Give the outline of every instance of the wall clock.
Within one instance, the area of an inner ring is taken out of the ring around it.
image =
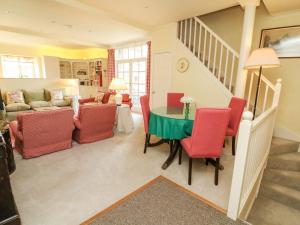
[[[181,72],[182,73],[186,71],[187,71],[187,70],[189,66],[189,62],[187,58],[182,58],[178,59],[176,66],[177,71]]]

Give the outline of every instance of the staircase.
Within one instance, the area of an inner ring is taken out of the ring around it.
[[[220,37],[198,18],[194,17],[189,19],[183,20],[178,22],[177,29],[177,37],[199,60],[207,68],[207,72],[211,74],[217,81],[221,83],[226,90],[232,95],[234,91],[234,85],[236,80],[238,64],[238,60],[239,56],[237,52],[233,49]]]
[[[300,224],[300,152],[298,152],[299,143],[277,138],[273,138],[266,170],[265,170],[258,196],[248,217],[248,221],[254,225],[296,225]]]

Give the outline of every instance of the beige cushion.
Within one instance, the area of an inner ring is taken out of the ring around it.
[[[116,103],[115,100],[115,95],[111,94],[109,97],[108,104],[115,104]]]
[[[11,103],[7,105],[6,106],[6,111],[8,112],[12,112],[23,111],[28,110],[30,109],[30,105],[28,105],[24,103]]]
[[[64,89],[53,89],[51,92],[51,101],[59,100],[63,100],[64,98]]]
[[[31,102],[30,102],[29,106],[30,104],[31,108],[35,109],[33,108],[48,107],[52,106],[50,102],[44,101],[33,101]]]
[[[101,92],[98,92],[95,98],[95,101],[99,103],[101,102],[102,104],[102,100],[103,98],[105,93]]]
[[[68,99],[64,100],[55,100],[51,101],[52,105],[60,107],[69,106],[71,105],[71,101]]]
[[[27,104],[33,101],[45,101],[45,98],[44,89],[40,89],[42,90],[31,91],[23,90],[24,95],[25,99],[25,100]]]
[[[23,92],[19,90],[15,91],[10,91],[6,92],[6,102],[7,104],[16,103],[25,103],[24,99]]]

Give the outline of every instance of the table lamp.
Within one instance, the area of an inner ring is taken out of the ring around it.
[[[253,111],[253,120],[255,117],[257,104],[259,89],[261,80],[262,70],[264,68],[270,68],[279,67],[280,63],[276,53],[275,52],[272,48],[260,48],[255,50],[254,50],[249,57],[245,65],[244,69],[250,70],[253,69],[259,69],[259,74],[256,92],[255,101]]]
[[[116,91],[115,100],[115,101],[117,105],[121,105],[122,103],[122,96],[118,91],[122,90],[126,90],[127,88],[126,84],[125,84],[124,80],[117,78],[113,78],[109,87],[110,90],[114,90]]]

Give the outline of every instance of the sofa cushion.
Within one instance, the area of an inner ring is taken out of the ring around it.
[[[6,106],[6,111],[8,112],[12,112],[23,111],[28,110],[30,109],[30,105],[23,103],[11,103],[7,105]]]
[[[101,102],[102,103],[103,98],[105,94],[104,92],[99,92],[96,94],[95,101],[99,103]]]
[[[64,89],[53,89],[51,92],[51,101],[59,100],[63,100],[64,98]]]
[[[52,105],[60,107],[69,106],[71,105],[71,101],[68,99],[65,99],[61,100],[52,100]]]
[[[21,90],[16,90],[18,91],[10,91],[6,92],[6,104],[17,103],[25,103],[23,93]]]
[[[24,95],[25,99],[25,101],[28,105],[30,102],[37,101],[45,101],[44,91],[42,88],[41,90],[31,91],[23,90]]]
[[[104,104],[108,103],[110,95],[110,93],[109,92],[105,92],[105,93],[102,99],[102,103]]]
[[[116,103],[115,99],[115,95],[111,94],[109,97],[108,104],[115,104]]]
[[[52,106],[50,102],[44,101],[34,101],[30,102],[30,107],[34,109],[35,108],[45,107],[49,107]]]

